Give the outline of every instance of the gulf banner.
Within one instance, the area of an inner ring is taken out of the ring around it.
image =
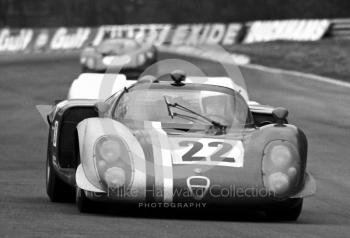
[[[87,42],[91,41],[94,34],[94,29],[90,28],[62,28],[55,29],[10,29],[6,28],[4,29],[0,29],[0,52],[6,53],[17,52],[24,52],[24,53],[53,51],[58,50],[78,50],[85,46]]]
[[[294,20],[292,21],[278,21],[254,22],[245,24],[237,23],[233,23],[225,24],[221,23],[203,24],[183,24],[179,25],[163,24],[118,25],[108,25],[95,28],[87,27],[65,28],[67,27],[51,28],[32,28],[14,29],[6,28],[0,29],[0,53],[12,53],[21,52],[25,53],[40,52],[65,51],[79,50],[88,44],[97,45],[107,38],[136,38],[139,42],[150,43],[157,45],[179,46],[218,45],[228,46],[240,43],[248,43],[263,42],[277,40],[304,40],[313,41],[321,39],[330,26],[329,20]]]

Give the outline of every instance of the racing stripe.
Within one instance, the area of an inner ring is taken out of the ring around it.
[[[148,202],[152,202],[154,201],[155,175],[155,173],[153,164],[154,164],[153,146],[152,145],[151,136],[149,132],[146,128],[149,128],[146,121],[145,123],[144,121],[142,130],[137,131],[135,134],[139,142],[142,146],[145,155],[146,163],[145,169],[146,177],[146,196],[145,201]]]
[[[157,128],[156,122],[145,122],[145,127],[149,128],[148,132],[151,138],[152,144],[153,157],[154,177],[154,197],[155,201],[159,202],[163,200],[163,179],[162,160],[162,156],[161,149],[160,151],[161,146],[159,138],[158,133],[155,128],[156,126]]]
[[[152,122],[152,128],[155,129],[151,131],[151,136],[153,144],[152,143],[154,155],[155,179],[156,189],[161,191],[162,198],[161,198],[163,202],[172,202],[173,198],[173,173],[171,152],[169,144],[168,139],[167,133],[162,129],[160,122]],[[156,200],[160,199],[158,196]]]

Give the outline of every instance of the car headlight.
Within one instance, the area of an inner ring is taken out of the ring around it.
[[[145,63],[146,62],[146,58],[144,54],[139,54],[141,55],[138,55],[137,59],[138,57],[138,64],[141,65]]]
[[[110,140],[103,140],[99,145],[98,149],[101,156],[103,162],[107,162],[111,163],[120,159],[121,151],[121,146],[119,142],[118,141]]]
[[[92,69],[95,68],[95,60],[92,58],[87,58],[86,61],[86,65],[90,68]]]
[[[300,159],[299,154],[296,149],[291,143],[284,141],[275,141],[267,145],[264,152],[263,163],[262,165],[264,186],[271,192],[276,196],[284,196],[291,192],[297,187],[300,170]]]
[[[287,174],[280,172],[276,172],[271,174],[267,177],[267,184],[270,190],[275,193],[278,194],[283,194],[287,192],[290,186],[290,180]]]
[[[146,55],[148,59],[153,59],[154,55],[154,53],[150,51],[149,50],[146,54]]]
[[[100,182],[106,189],[110,190],[119,189],[121,188],[126,189],[130,186],[132,179],[132,161],[128,149],[126,145],[119,137],[115,136],[105,136],[98,139],[95,145],[95,159],[97,171],[100,178]]]
[[[87,60],[87,58],[85,57],[81,57],[80,59],[80,63],[83,64],[85,64]]]
[[[125,171],[123,168],[117,167],[112,167],[108,169],[107,169],[104,174],[104,178],[106,183],[109,188],[114,189],[119,188],[125,185],[126,179]]]
[[[271,162],[277,167],[282,168],[286,167],[290,163],[292,159],[292,155],[290,150],[289,147],[288,147],[284,145],[276,145],[272,147],[270,156],[271,158]]]

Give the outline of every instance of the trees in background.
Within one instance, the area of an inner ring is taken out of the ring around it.
[[[350,0],[344,0],[235,0],[189,0],[185,1],[173,0],[29,0],[0,0],[0,27],[7,25],[15,27],[31,26],[38,27],[63,25],[70,26],[95,26],[103,24],[124,24],[147,23],[180,23],[191,22],[195,23],[202,22],[243,22],[251,20],[285,19],[296,18],[333,18],[350,17]]]
[[[7,24],[7,18],[8,4],[8,0],[0,0],[0,26],[6,26]]]

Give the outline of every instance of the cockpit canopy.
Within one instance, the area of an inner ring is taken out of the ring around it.
[[[135,51],[142,47],[133,39],[123,38],[124,39],[118,38],[116,39],[109,39],[105,40],[97,47],[97,51],[102,54],[110,54],[123,55],[128,53],[129,52]]]
[[[156,121],[164,123],[173,124],[210,125],[210,120],[214,121],[228,128],[237,127],[244,127],[248,124],[252,124],[252,120],[248,105],[242,96],[237,92],[231,89],[219,86],[198,84],[188,84],[178,87],[170,82],[159,82],[155,83],[146,83],[134,86],[122,94],[113,113],[114,118],[121,121]],[[171,109],[168,104],[172,105]]]

